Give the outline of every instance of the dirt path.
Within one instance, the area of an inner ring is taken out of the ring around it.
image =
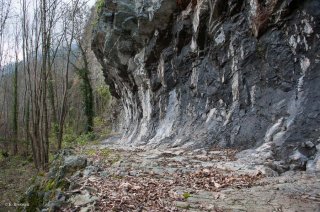
[[[234,160],[235,150],[206,150],[188,151],[183,149],[155,150],[120,148],[113,145],[104,145],[82,150],[89,158],[92,166],[87,167],[85,171],[74,178],[72,202],[71,207],[83,210],[104,211],[320,211],[320,176],[310,175],[304,172],[287,172],[280,176],[271,176],[277,174],[259,165],[241,163]]]

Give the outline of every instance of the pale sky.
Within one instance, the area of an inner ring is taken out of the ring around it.
[[[12,17],[8,20],[7,27],[7,35],[4,36],[4,40],[5,42],[3,43],[4,55],[3,55],[5,63],[15,61],[15,55],[13,47],[14,45],[14,40],[13,36],[14,32],[17,27],[17,19],[14,18],[15,15],[20,13],[20,1],[18,0],[11,0],[12,4],[11,5],[11,9],[10,13]],[[87,6],[91,7],[95,5],[96,0],[88,0]],[[33,2],[33,0],[27,1],[27,3],[31,4],[28,6],[32,6]],[[19,52],[19,59],[22,59],[22,53]],[[68,0],[64,0],[62,1],[68,2]]]

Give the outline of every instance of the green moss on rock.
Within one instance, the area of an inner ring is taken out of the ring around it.
[[[72,154],[72,152],[67,150],[62,150],[59,154],[55,156],[53,161],[52,161],[50,170],[48,174],[43,173],[37,174],[32,181],[32,185],[30,186],[28,190],[22,198],[20,202],[29,205],[23,209],[23,211],[32,212],[41,210],[45,208],[49,209],[49,212],[53,208],[59,208],[59,205],[63,204],[63,201],[56,199],[59,196],[64,195],[63,191],[67,190],[70,186],[70,182],[66,178],[71,175],[75,172],[81,170],[85,168],[87,164],[87,160],[85,157]],[[55,195],[60,192],[61,195]]]

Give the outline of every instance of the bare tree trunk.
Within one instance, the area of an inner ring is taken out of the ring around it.
[[[74,41],[75,26],[74,22],[76,10],[78,6],[79,0],[74,0],[76,1],[72,1],[72,17],[70,37],[70,39],[69,43],[67,37],[65,38],[68,43],[68,49],[66,65],[65,82],[65,88],[63,96],[62,104],[59,122],[59,126],[58,143],[58,148],[61,149],[62,145],[63,136],[64,130],[65,119],[67,110],[66,111],[67,104],[68,84],[69,76],[70,62],[72,47],[73,39]],[[66,34],[66,29],[65,32]]]
[[[41,3],[42,3],[41,7],[42,37],[42,68],[41,72],[42,88],[42,97],[41,101],[42,111],[42,116],[41,116],[43,119],[41,128],[42,136],[41,141],[42,139],[42,147],[41,152],[42,160],[41,158],[42,164],[42,168],[46,170],[49,160],[49,137],[48,120],[47,99],[47,60],[49,49],[48,43],[47,20],[47,4],[46,0],[42,0]]]
[[[13,113],[12,111],[13,119],[13,154],[16,155],[17,155],[18,151],[18,146],[17,142],[18,138],[18,59],[16,54],[16,61],[15,66],[13,84],[14,94]]]

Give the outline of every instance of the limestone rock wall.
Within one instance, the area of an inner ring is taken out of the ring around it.
[[[117,126],[122,135],[122,142],[131,145],[146,144],[153,147],[160,146],[189,146],[193,148],[211,146],[235,147],[243,149],[258,147],[267,147],[271,152],[271,156],[285,161],[296,160],[295,154],[301,154],[297,161],[304,157],[310,160],[317,152],[315,145],[319,144],[320,126],[320,0],[199,0],[195,1],[179,0],[107,0],[100,14],[92,45],[96,55],[103,67],[106,80],[112,90],[112,94],[122,101],[120,120]],[[309,141],[315,146],[306,145]]]

